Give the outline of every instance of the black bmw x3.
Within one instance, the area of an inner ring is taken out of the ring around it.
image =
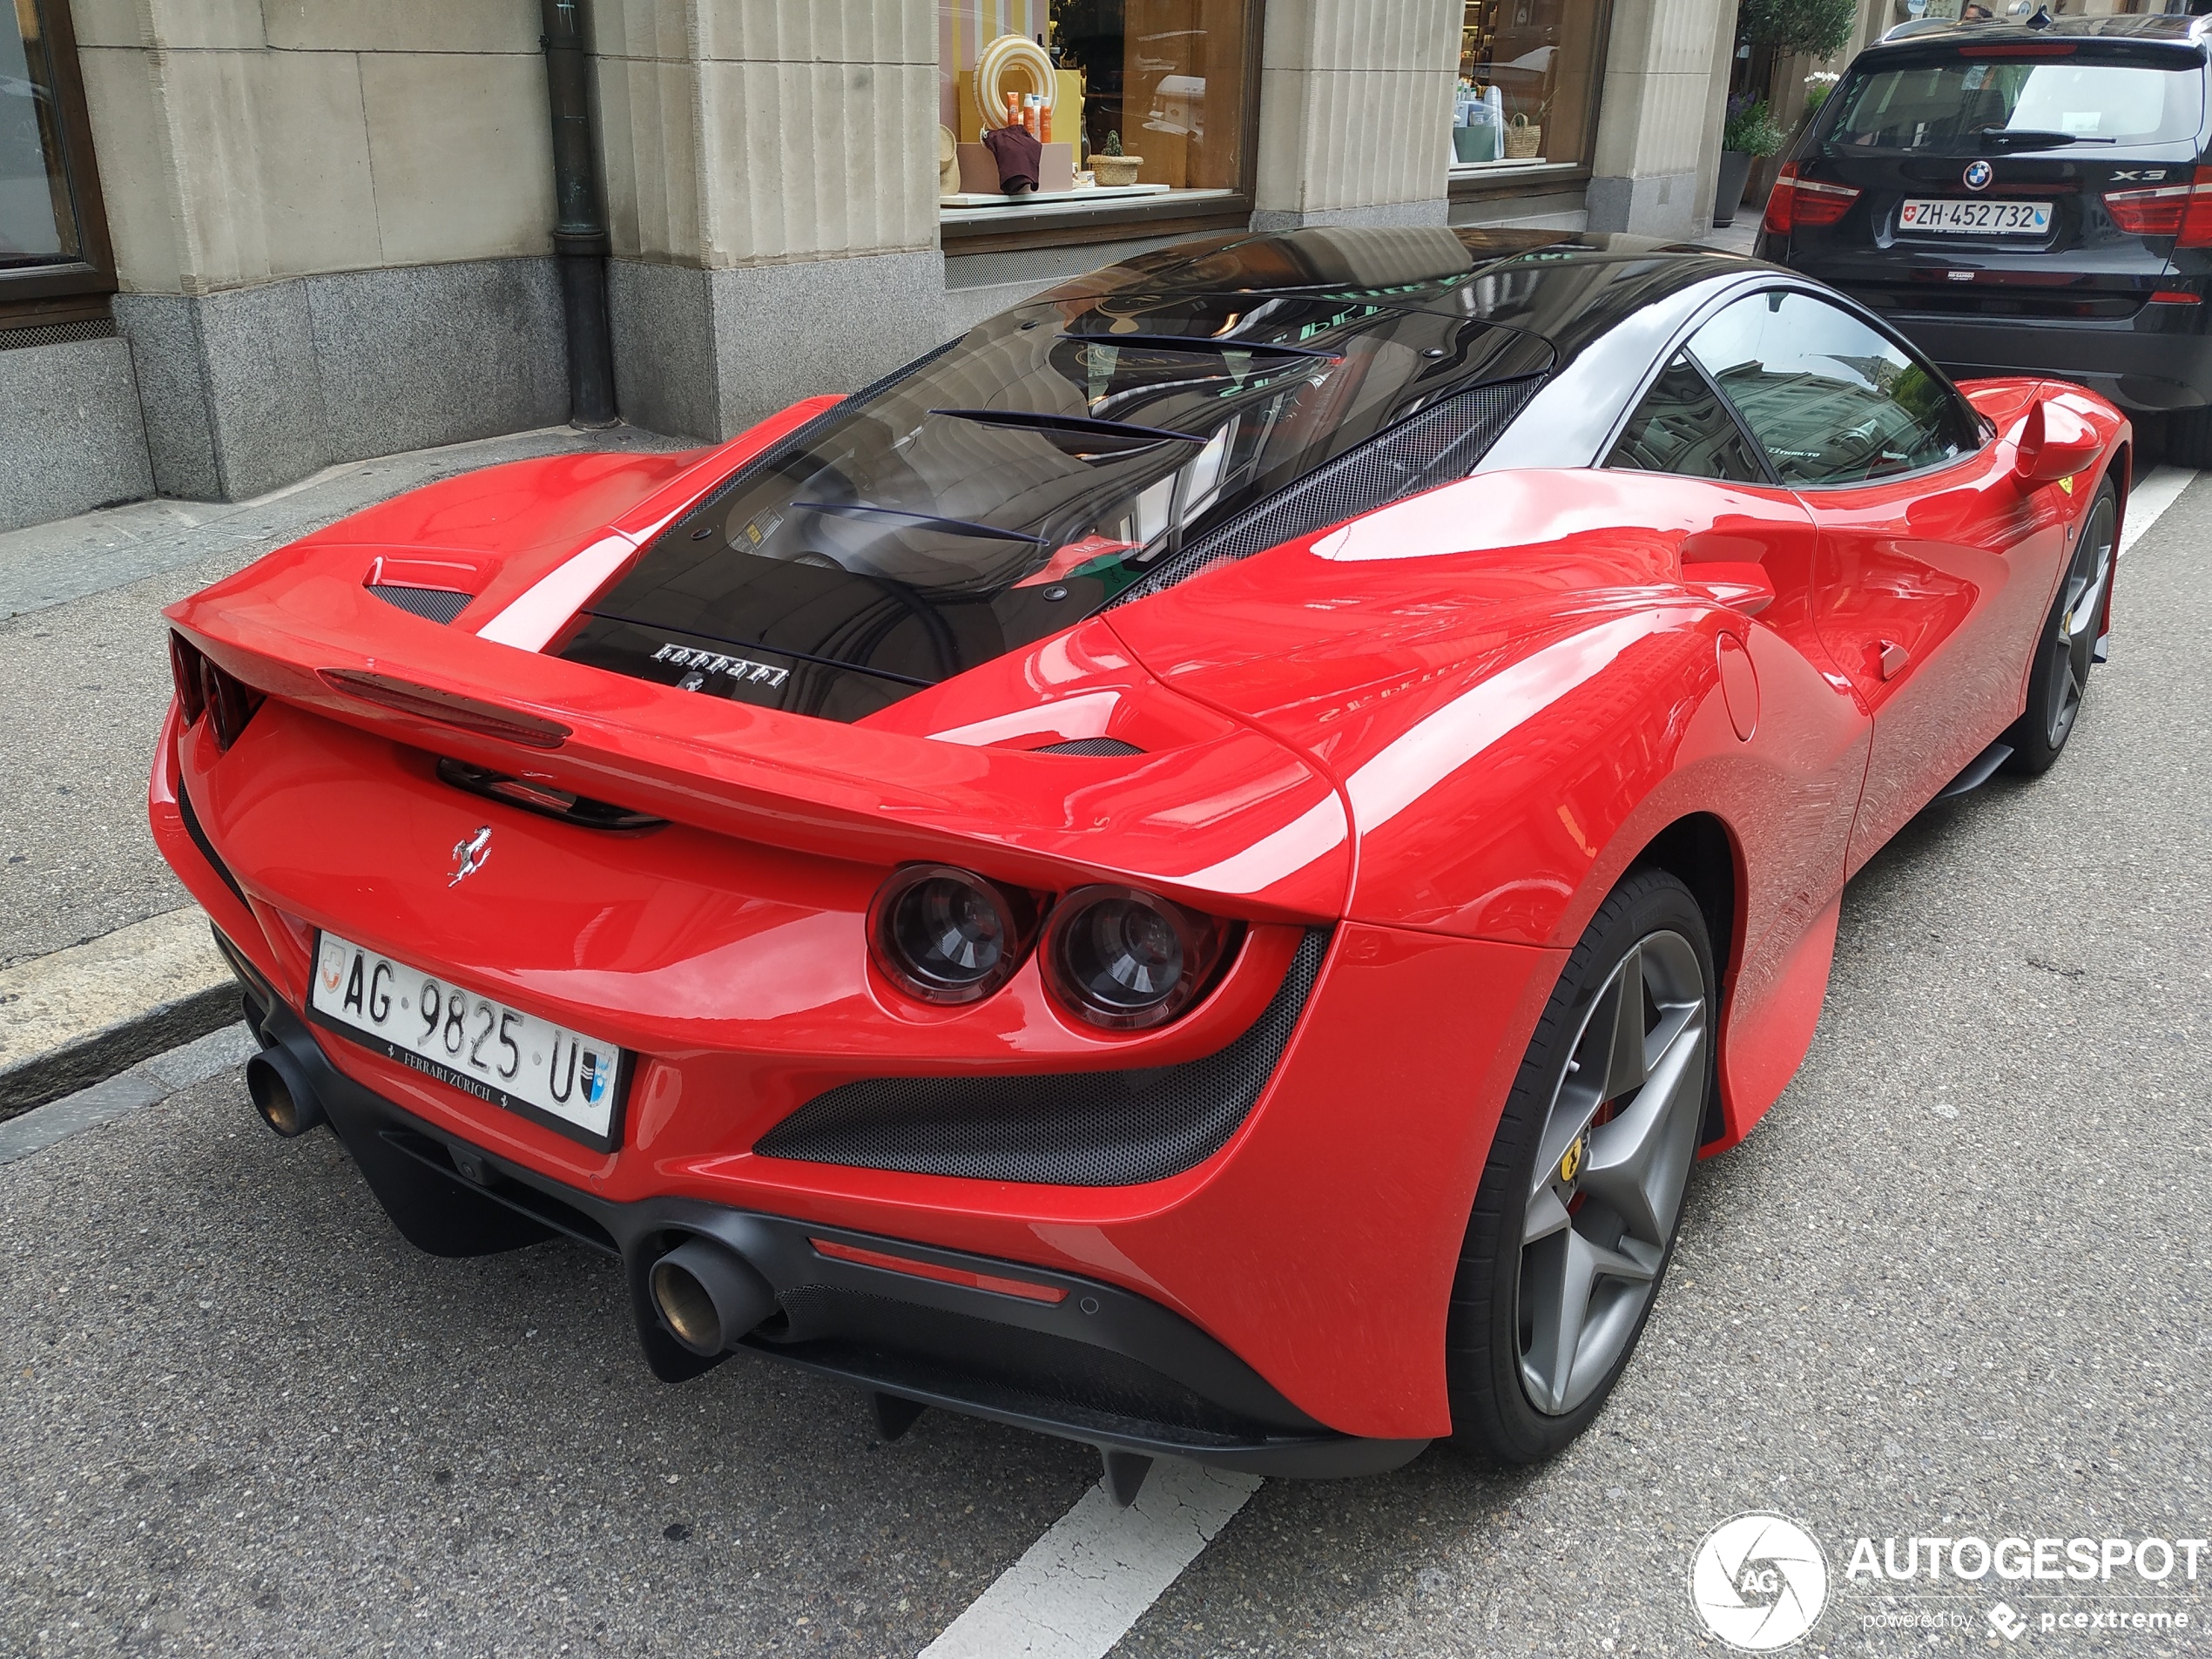
[[[2212,17],[2160,14],[2053,20],[2040,12],[2031,21],[1905,24],[1856,58],[1781,168],[1757,239],[1759,256],[1824,280],[1885,315],[1955,376],[2044,373],[2087,384],[2129,410],[2170,458],[2189,466],[2212,464],[2212,102],[2206,92]]]

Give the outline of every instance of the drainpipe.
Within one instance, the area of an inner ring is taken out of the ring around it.
[[[542,0],[557,215],[553,240],[563,291],[573,426],[597,428],[617,425],[605,268],[610,246],[596,176],[597,141],[589,95],[585,43],[588,0]]]

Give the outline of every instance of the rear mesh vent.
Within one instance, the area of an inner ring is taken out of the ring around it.
[[[1274,1072],[1325,959],[1331,930],[1308,930],[1276,995],[1250,1028],[1220,1051],[1193,1062],[1139,1070],[964,1077],[868,1079],[840,1086],[816,1097],[769,1131],[753,1149],[762,1156],[913,1173],[1077,1186],[1115,1186],[1160,1180],[1193,1167],[1218,1150],[1244,1120]]]
[[[1140,754],[1145,752],[1140,746],[1105,736],[1069,740],[1041,746],[1031,752],[1097,757],[1111,757]]]
[[[1116,597],[1106,610],[1152,595],[1214,566],[1231,563],[1444,482],[1466,475],[1544,379],[1530,376],[1480,387],[1440,401],[1326,464],[1195,542]]]
[[[391,604],[415,615],[441,624],[450,624],[472,599],[470,595],[439,589],[388,583],[369,583],[367,590]]]

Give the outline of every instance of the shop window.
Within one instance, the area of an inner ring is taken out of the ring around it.
[[[73,47],[64,0],[0,0],[0,325],[24,320],[24,314],[63,314],[84,309],[84,296],[112,291],[114,284]]]
[[[1544,165],[1587,165],[1589,158],[1608,22],[1607,0],[1466,0],[1453,132],[1454,170],[1511,170]]]
[[[1255,0],[939,0],[941,206],[947,222],[1012,228],[1088,209],[1181,210],[1213,204],[1233,208],[1248,186]],[[1041,143],[1035,186],[1009,195],[1005,152],[1022,149],[989,141],[1010,119],[1031,128]]]

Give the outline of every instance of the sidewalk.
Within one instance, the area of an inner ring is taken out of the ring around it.
[[[0,535],[0,772],[12,785],[0,809],[0,1000],[7,1026],[0,1039],[0,1118],[71,1089],[236,1016],[226,973],[197,919],[175,914],[191,901],[154,850],[145,821],[145,791],[153,744],[172,691],[160,609],[287,543],[392,495],[500,462],[557,453],[685,447],[636,428],[587,434],[560,427],[347,464],[253,502],[228,504],[152,500]],[[160,972],[118,975],[78,948],[159,918]],[[57,1062],[25,1076],[20,1069],[44,1055]]]

